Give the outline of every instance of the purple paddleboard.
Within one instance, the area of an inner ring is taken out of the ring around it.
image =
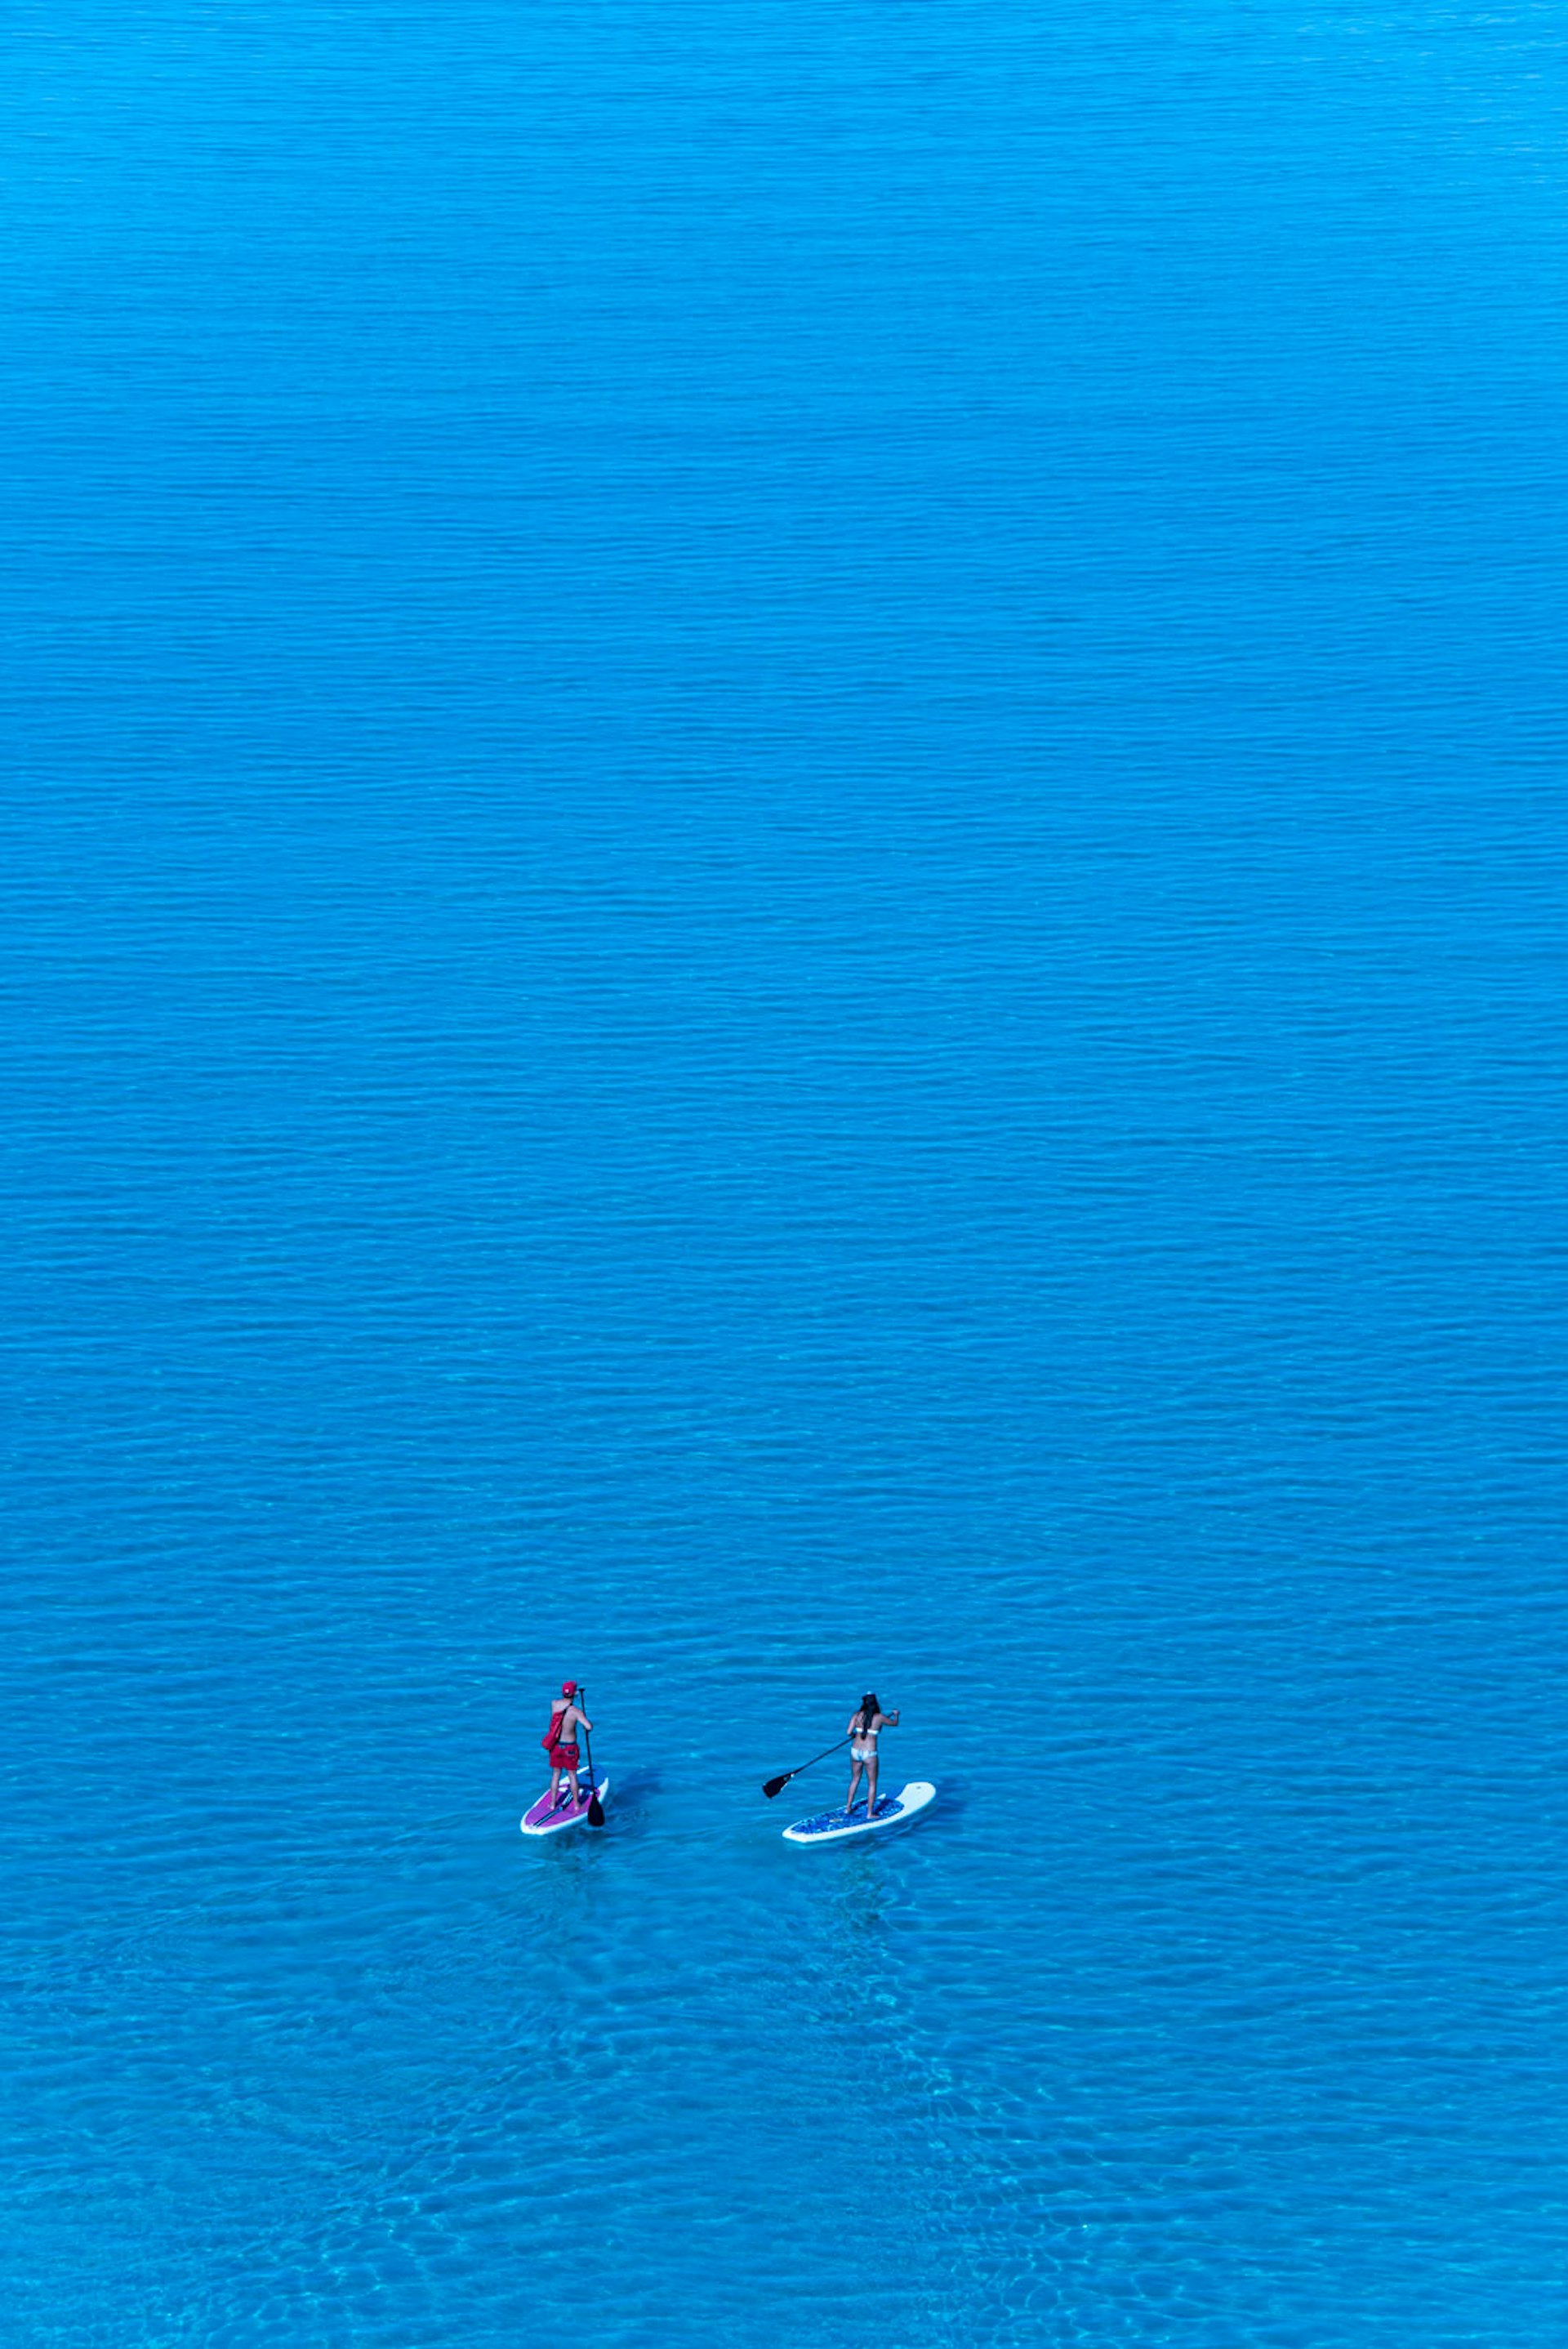
[[[590,1797],[585,1785],[581,1799],[575,1803],[552,1804],[548,1789],[524,1815],[520,1824],[521,1834],[532,1836],[553,1835],[580,1823],[587,1817]],[[593,1788],[603,1804],[610,1783],[606,1775],[600,1775]]]

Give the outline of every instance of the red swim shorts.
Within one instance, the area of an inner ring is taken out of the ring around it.
[[[579,1758],[579,1750],[576,1743],[567,1744],[556,1743],[548,1749],[548,1758],[552,1769],[577,1770]]]

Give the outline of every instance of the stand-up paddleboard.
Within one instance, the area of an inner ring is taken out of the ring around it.
[[[554,1804],[548,1789],[525,1814],[520,1823],[521,1832],[528,1836],[550,1836],[575,1826],[587,1817],[591,1797],[585,1784],[579,1802]],[[607,1775],[600,1775],[593,1790],[603,1804],[610,1784]]]
[[[782,1831],[783,1838],[797,1844],[827,1844],[873,1835],[907,1825],[932,1803],[937,1789],[930,1782],[910,1782],[896,1795],[880,1795],[874,1817],[867,1818],[864,1800],[857,1802],[852,1812],[846,1813],[841,1807],[795,1822]]]

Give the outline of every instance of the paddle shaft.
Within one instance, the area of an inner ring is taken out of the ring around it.
[[[768,1799],[773,1799],[791,1779],[850,1742],[854,1732],[851,1731],[822,1753],[811,1758],[809,1762],[764,1783],[762,1791]]]
[[[591,1735],[584,1717],[583,1728],[584,1748],[587,1758],[590,1797],[587,1817],[591,1826],[603,1826],[604,1816],[602,1804],[598,1796],[592,1754]],[[585,1687],[580,1685],[578,1694],[580,1699],[585,1699]]]

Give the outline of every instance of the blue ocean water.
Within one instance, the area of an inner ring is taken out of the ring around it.
[[[18,2349],[493,2349],[570,2336],[604,2348],[948,2349],[1511,2349],[1559,2337],[1568,2235],[1563,1853],[1562,761],[1568,22],[1556,5],[836,3],[341,5],[24,5],[7,89],[5,725],[7,1702],[4,2338]],[[835,1763],[765,1804],[758,1783],[830,1742],[866,1685],[903,1711],[888,1761],[942,1791],[903,1838],[804,1853],[778,1829],[843,1797]],[[614,1790],[604,1832],[525,1843],[548,1696],[582,1676]]]

